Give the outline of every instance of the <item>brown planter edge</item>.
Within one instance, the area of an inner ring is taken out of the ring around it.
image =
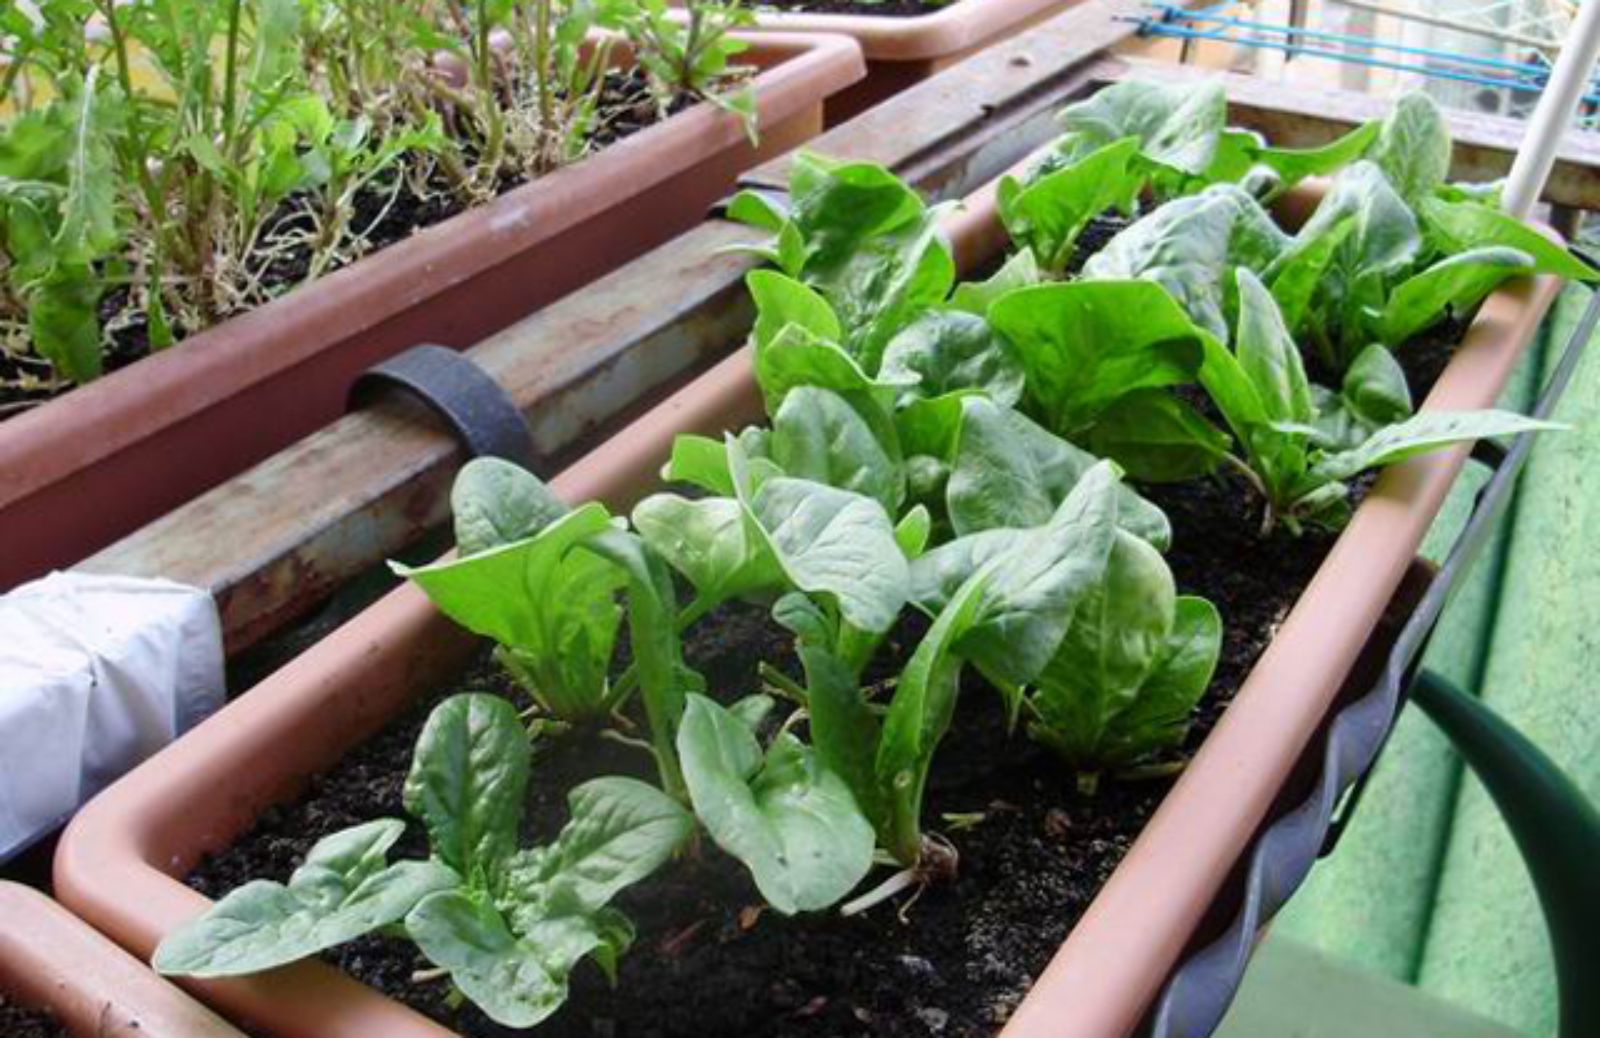
[[[826,104],[828,126],[836,126],[959,61],[1078,4],[1083,0],[961,0],[944,9],[928,14],[904,17],[864,14],[757,11],[755,28],[774,33],[826,33],[847,36],[859,42],[867,61],[867,79],[830,98]]]
[[[244,1038],[238,1031],[38,891],[14,883],[0,882],[0,992],[25,1005],[50,1011],[74,1038]]]
[[[1394,593],[1470,450],[1462,445],[1392,466],[1379,480],[1213,731],[1004,1029],[1005,1038],[1111,1038],[1131,1032],[1197,929],[1311,741]],[[55,862],[55,884],[63,901],[122,944],[145,955],[177,924],[203,910],[207,900],[177,880],[203,853],[224,846],[269,804],[285,799],[416,695],[443,682],[472,652],[476,641],[439,616],[420,593],[408,585],[397,590],[102,794],[68,827]],[[279,1038],[356,1038],[379,1031],[392,1038],[445,1038],[452,1033],[324,964],[305,962],[265,975],[191,985],[203,998]],[[713,432],[760,416],[747,350],[740,350],[561,474],[552,485],[567,500],[602,499],[621,509],[651,489],[673,433]],[[1559,278],[1539,277],[1508,283],[1486,301],[1424,407],[1452,410],[1491,406],[1560,286]],[[977,193],[947,226],[962,266],[992,251],[1003,239],[993,213],[992,188]],[[245,760],[271,763],[241,770]]]
[[[751,48],[741,57],[762,69],[754,79],[762,144],[752,149],[738,120],[709,104],[697,105],[575,164],[522,186],[268,303],[0,424],[0,525],[9,548],[0,562],[0,588],[78,560],[341,415],[348,385],[358,372],[407,347],[428,341],[463,348],[698,223],[712,204],[732,190],[739,173],[820,133],[823,101],[866,75],[857,44],[838,36],[748,34]]]
[[[849,36],[859,42],[869,62],[907,62],[949,59],[1002,39],[1047,16],[1069,8],[1078,0],[960,0],[943,9],[924,15],[901,17],[861,14],[758,11],[756,23],[759,28],[780,32],[829,33]]]

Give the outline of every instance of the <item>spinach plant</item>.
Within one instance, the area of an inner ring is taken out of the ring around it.
[[[1427,95],[1411,94],[1398,101],[1362,158],[1341,171],[1309,221],[1264,273],[1292,331],[1305,333],[1330,369],[1341,374],[1373,342],[1393,349],[1449,315],[1465,315],[1506,278],[1529,273],[1549,273],[1578,280],[1596,280],[1600,275],[1542,234],[1497,209],[1492,199],[1447,182],[1452,144],[1442,115]]]
[[[1010,716],[1026,715],[1029,734],[1061,755],[1078,773],[1080,790],[1093,793],[1101,771],[1130,765],[1182,741],[1194,707],[1210,681],[1221,646],[1222,622],[1214,606],[1202,598],[1177,595],[1172,575],[1156,546],[1127,529],[1123,520],[1110,536],[1079,541],[1087,579],[1053,650],[1025,665],[1031,678],[1015,672],[1010,655],[979,657],[979,665],[1005,697]],[[994,527],[967,535],[929,552],[913,566],[914,597],[923,608],[934,613],[947,606],[951,592],[986,556],[1027,538],[1014,528]]]
[[[237,976],[287,964],[377,931],[404,936],[464,994],[497,1022],[509,1027],[532,1027],[565,1002],[571,969],[589,957],[611,976],[634,936],[631,922],[609,903],[622,889],[650,875],[673,856],[692,831],[692,818],[674,799],[641,781],[618,777],[596,778],[573,789],[568,798],[571,819],[551,843],[522,848],[519,834],[530,771],[529,752],[515,708],[497,696],[465,693],[436,706],[423,729],[404,789],[405,808],[427,829],[430,853],[426,860],[385,861],[406,826],[400,819],[379,819],[325,837],[314,846],[286,885],[259,879],[237,889],[161,942],[153,961],[160,973],[201,977]]]
[[[604,507],[594,501],[569,511],[536,477],[505,461],[488,458],[472,460],[459,474],[451,494],[459,556],[418,569],[392,563],[394,571],[414,581],[443,613],[473,632],[495,640],[497,658],[551,717],[569,723],[603,722],[635,688],[641,688],[663,786],[675,794],[682,789],[673,744],[686,690],[698,688],[701,681],[682,661],[675,597],[665,565],[633,535],[615,527]],[[623,610],[617,599],[625,588],[634,665],[614,684],[607,678]]]
[[[776,265],[782,272],[816,289],[833,309],[840,324],[840,342],[866,372],[875,373],[889,340],[915,317],[945,301],[956,279],[953,258],[937,227],[940,207],[931,207],[891,173],[876,164],[841,162],[802,152],[793,159],[788,206],[779,206],[761,193],[743,192],[730,204],[729,217],[774,232],[771,242],[747,248]]]
[[[1295,533],[1307,525],[1337,529],[1350,516],[1350,479],[1366,471],[1456,442],[1555,427],[1505,411],[1422,412],[1410,417],[1403,377],[1380,346],[1352,370],[1339,397],[1315,393],[1279,308],[1264,284],[1245,267],[1235,270],[1238,314],[1232,348],[1208,334],[1200,380],[1233,435],[1239,454],[1226,450],[1225,441],[1193,408],[1177,399],[1138,398],[1119,416],[1115,433],[1097,441],[1133,472],[1153,479],[1195,475],[1224,464],[1243,475],[1265,502],[1261,531],[1268,534],[1280,521]]]

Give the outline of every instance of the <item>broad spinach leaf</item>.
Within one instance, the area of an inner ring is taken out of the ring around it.
[[[506,699],[480,693],[451,697],[432,711],[419,737],[404,788],[404,803],[407,811],[425,824],[433,856],[477,887],[490,888],[517,845],[530,766],[526,735],[514,707]]]
[[[746,865],[766,901],[783,914],[821,910],[839,901],[864,878],[872,863],[874,833],[843,779],[824,766],[817,754],[789,733],[780,734],[765,754],[747,724],[708,698],[691,695],[677,744],[695,811],[717,844]]]
[[[611,652],[622,614],[614,598],[626,576],[592,553],[584,543],[610,527],[610,516],[601,505],[591,502],[550,522],[531,536],[472,554],[417,568],[390,563],[397,575],[413,580],[445,615],[473,632],[493,639],[502,648],[501,659],[546,709],[562,719],[580,721],[603,714]]]
[[[1064,275],[1074,255],[1077,239],[1089,222],[1109,208],[1130,214],[1146,175],[1131,165],[1139,149],[1139,141],[1132,136],[1108,144],[1026,184],[1007,175],[999,181],[997,200],[1000,216],[1012,241],[1033,255],[1043,272],[1058,277]]]
[[[1027,528],[1046,524],[1097,461],[1093,455],[1048,432],[1019,413],[978,397],[962,400],[962,416],[946,490],[946,503],[951,526],[958,535],[996,528]],[[1115,489],[1119,524],[1162,548],[1170,544],[1171,528],[1163,512],[1121,484]]]
[[[381,818],[320,839],[286,885],[255,879],[230,893],[204,914],[184,924],[161,942],[152,963],[161,974],[206,977],[234,976],[263,971],[304,958],[399,921],[428,895],[460,885],[461,877],[439,862],[405,861],[386,865],[385,855],[404,831],[403,821]]]
[[[1533,272],[1536,264],[1532,256],[1515,248],[1491,246],[1471,249],[1450,256],[1400,282],[1389,295],[1375,324],[1378,341],[1393,347],[1402,345],[1418,333],[1450,315],[1464,315],[1507,278]]]
[[[1423,92],[1411,92],[1398,99],[1382,123],[1379,134],[1368,156],[1406,201],[1414,206],[1432,195],[1445,182],[1450,166],[1452,146],[1450,133],[1436,104]]]
[[[1196,86],[1127,80],[1103,88],[1084,101],[1067,106],[1057,115],[1067,134],[1057,149],[1069,160],[1125,138],[1137,138],[1139,153],[1157,176],[1174,190],[1187,178],[1201,178],[1213,167],[1226,121],[1226,95],[1220,83],[1206,82]]]
[[[1026,374],[1014,347],[981,316],[956,310],[931,311],[907,326],[888,343],[878,375],[881,381],[902,386],[898,401],[902,406],[908,402],[969,390],[981,391],[1002,406],[1013,406],[1022,398]]]
[[[1219,614],[1205,599],[1177,596],[1171,573],[1159,553],[1139,539],[1119,531],[1101,577],[1079,605],[1056,654],[1042,672],[1028,700],[1031,735],[1060,754],[1080,775],[1080,786],[1093,789],[1095,776],[1102,770],[1124,765],[1182,741],[1193,709],[1208,684],[1220,651],[1222,630]]]
[[[1265,271],[1289,246],[1289,240],[1255,199],[1236,185],[1221,183],[1196,195],[1169,202],[1124,229],[1084,265],[1084,278],[1093,281],[1145,278],[1164,288],[1202,329],[1223,340],[1227,335],[1225,287],[1233,269],[1242,266],[1257,272]],[[1144,316],[1142,311],[1120,315],[1123,320],[1135,322]],[[1125,340],[1119,337],[1110,341],[1119,344]]]
[[[1145,280],[1100,280],[1042,285],[1011,292],[990,306],[989,321],[1015,348],[1026,375],[1026,409],[1059,434],[1070,437],[1084,431],[1107,408],[1132,391],[1194,381],[1204,352],[1192,321],[1160,284]]]

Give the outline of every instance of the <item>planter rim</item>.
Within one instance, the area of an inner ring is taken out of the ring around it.
[[[495,265],[535,238],[548,238],[606,209],[621,192],[637,193],[641,183],[662,182],[701,155],[743,139],[744,131],[735,117],[703,101],[598,152],[425,229],[327,275],[58,397],[0,424],[0,511],[79,470],[110,457],[307,360],[326,345],[320,337],[284,334],[319,318],[339,328],[344,338],[380,323],[403,307],[414,306]],[[774,126],[818,99],[863,78],[866,66],[854,41],[835,36],[744,33],[751,46],[744,54],[767,64],[754,79],[760,123]]]
[[[38,891],[10,882],[0,881],[0,989],[25,1003],[46,1008],[76,1037],[95,1038],[140,1034],[153,1038],[244,1038],[235,1029]]]
[[[1380,477],[1219,721],[1004,1029],[1005,1038],[1110,1038],[1133,1030],[1264,818],[1376,625],[1471,448],[1465,444],[1393,465]],[[123,944],[145,955],[174,927],[210,903],[176,879],[202,852],[231,840],[290,781],[261,778],[226,804],[186,803],[194,791],[238,776],[232,760],[294,756],[277,768],[319,770],[303,737],[323,706],[345,694],[369,701],[398,694],[393,685],[421,688],[470,652],[475,642],[434,611],[420,591],[408,585],[398,589],[100,795],[68,826],[55,861],[55,884],[63,900]],[[651,488],[672,432],[714,430],[760,413],[747,347],[725,360],[556,477],[551,486],[566,500],[633,499]],[[303,962],[280,971],[231,981],[191,984],[209,999],[247,1017],[274,1010],[283,1035],[357,1037],[381,1027],[393,1038],[442,1038],[453,1033],[324,964]],[[1490,406],[1561,284],[1556,277],[1509,282],[1485,301],[1423,407],[1450,410]],[[945,225],[963,267],[1005,240],[994,211],[993,183],[976,193]],[[340,746],[329,751],[330,762],[365,733],[342,727]],[[338,1028],[319,1015],[338,1010]],[[291,731],[302,737],[284,752]]]
[[[776,11],[757,11],[757,27],[777,32],[838,33],[859,41],[868,60],[891,62],[924,61],[954,56],[989,42],[1057,7],[1065,10],[1078,0],[959,0],[946,8],[929,14],[900,17],[861,14]]]

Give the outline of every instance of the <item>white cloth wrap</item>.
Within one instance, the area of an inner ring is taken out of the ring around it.
[[[98,791],[222,705],[225,685],[221,628],[214,602],[206,592],[169,581],[55,572],[0,596],[0,860],[6,859],[56,827]]]

